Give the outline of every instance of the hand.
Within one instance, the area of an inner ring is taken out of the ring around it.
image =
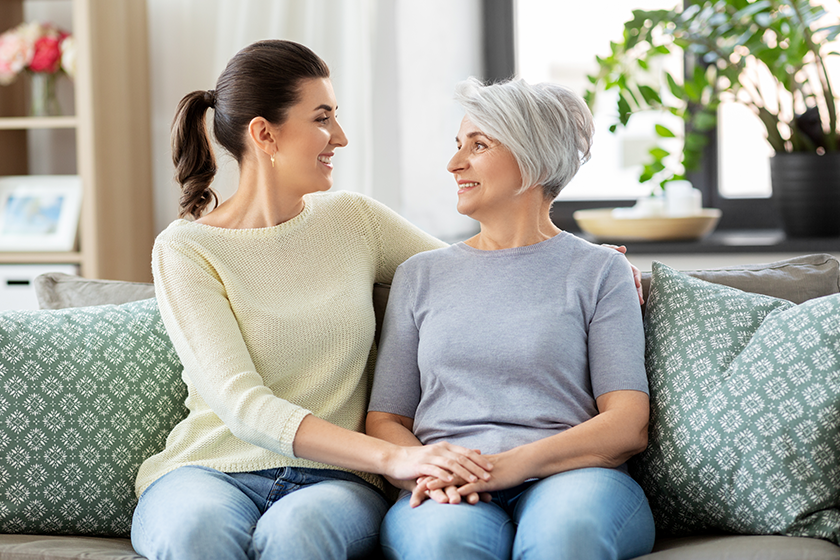
[[[490,471],[493,467],[492,463],[476,450],[472,450],[445,442],[422,446],[397,446],[397,452],[389,459],[387,470],[385,474],[394,479],[403,480],[411,480],[426,476],[431,476],[450,483],[457,479],[467,482],[473,482],[490,479]]]
[[[634,280],[640,303],[640,305],[644,305],[644,296],[641,282],[642,276],[641,271],[636,266],[631,263],[629,263],[631,267]],[[617,246],[609,244],[602,244],[602,246],[616,250],[622,254],[626,255],[627,250],[625,246]]]
[[[491,501],[491,495],[485,492],[479,493],[471,493],[465,496],[461,496],[458,492],[458,487],[467,483],[467,482],[459,478],[451,482],[445,482],[434,477],[423,477],[418,480],[412,491],[410,502],[410,507],[417,507],[429,497],[439,503],[459,504],[462,500],[470,504],[476,504],[480,500],[486,502]]]
[[[531,477],[525,472],[521,458],[516,458],[515,449],[498,454],[485,456],[494,464],[492,479],[470,482],[458,488],[458,492],[462,497],[477,493],[484,493],[511,488],[521,484]]]

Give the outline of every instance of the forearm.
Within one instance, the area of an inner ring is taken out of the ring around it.
[[[516,457],[525,470],[524,474],[526,478],[544,478],[560,472],[576,469],[592,467],[614,468],[624,463],[632,456],[644,450],[647,444],[647,421],[635,421],[616,411],[606,411],[585,422],[563,432],[514,449],[508,452]]]
[[[302,420],[294,439],[294,452],[297,457],[350,469],[380,474],[388,473],[389,463],[393,462],[394,455],[398,450],[398,446],[389,442],[336,426],[313,415],[308,415]]]

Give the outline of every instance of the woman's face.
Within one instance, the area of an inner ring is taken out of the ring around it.
[[[302,81],[300,91],[300,100],[289,109],[287,119],[277,130],[278,149],[275,155],[275,170],[284,186],[302,194],[328,190],[332,185],[332,158],[335,147],[344,147],[347,143],[347,139],[336,117],[337,105],[330,79],[315,78]]]
[[[457,209],[460,213],[481,221],[482,217],[509,208],[522,185],[522,176],[518,165],[513,155],[506,147],[477,128],[468,118],[464,116],[456,140],[457,151],[446,168],[454,175],[458,188],[458,198]]]

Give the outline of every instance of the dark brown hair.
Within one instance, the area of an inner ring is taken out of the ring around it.
[[[177,181],[181,185],[180,216],[200,217],[212,202],[215,209],[219,199],[210,186],[217,169],[205,121],[206,109],[214,107],[213,130],[216,141],[241,164],[245,152],[247,127],[254,117],[261,116],[275,125],[283,124],[290,108],[298,101],[301,82],[307,79],[329,77],[329,68],[313,51],[297,43],[281,40],[267,40],[255,43],[239,51],[230,61],[218,79],[215,90],[191,92],[180,101],[173,123],[171,141]]]

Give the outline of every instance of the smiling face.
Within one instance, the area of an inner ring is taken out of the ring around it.
[[[461,124],[456,140],[457,151],[446,168],[454,175],[458,188],[458,198],[457,209],[460,213],[481,221],[482,217],[490,213],[503,212],[513,203],[522,185],[522,178],[519,166],[512,153],[503,145],[480,130],[465,116]]]
[[[333,184],[331,159],[336,148],[347,145],[347,139],[336,117],[337,105],[330,79],[315,78],[301,81],[299,101],[289,109],[286,121],[276,129],[277,149],[274,168],[284,187],[302,195],[307,193],[328,190]]]

